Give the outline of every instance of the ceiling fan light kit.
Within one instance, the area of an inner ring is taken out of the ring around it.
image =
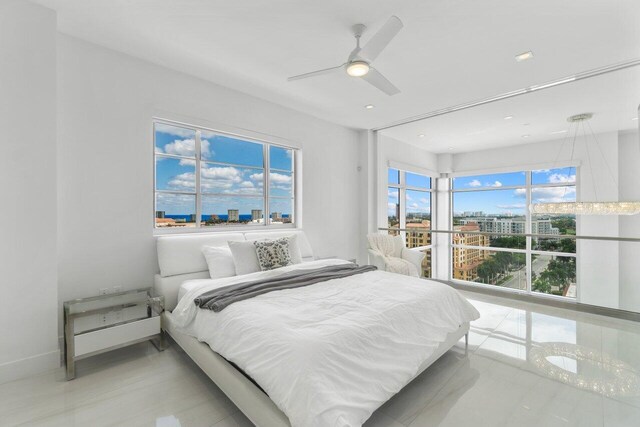
[[[393,39],[404,26],[398,17],[392,16],[387,21],[378,31],[375,35],[372,36],[364,47],[360,48],[360,39],[366,28],[363,24],[358,24],[353,26],[354,36],[356,40],[356,46],[352,51],[344,64],[333,67],[311,72],[290,77],[286,80],[292,81],[339,72],[345,72],[352,77],[358,77],[390,96],[397,94],[401,91],[371,65],[379,55]]]
[[[354,61],[349,63],[347,67],[347,74],[353,77],[361,77],[365,75],[369,72],[370,68],[369,64],[364,61]]]

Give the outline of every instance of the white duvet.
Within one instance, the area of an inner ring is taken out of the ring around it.
[[[258,273],[221,279],[192,281],[173,313],[178,329],[206,343],[216,352],[237,365],[259,384],[280,409],[287,415],[293,427],[334,427],[361,426],[373,412],[414,378],[422,364],[446,338],[447,334],[457,330],[462,323],[477,319],[480,313],[452,287],[436,282],[379,271],[365,273],[299,288],[273,292],[233,304],[218,313],[196,307],[193,300],[202,293],[221,286],[279,274],[295,269],[305,269],[344,263],[340,260],[320,260]]]

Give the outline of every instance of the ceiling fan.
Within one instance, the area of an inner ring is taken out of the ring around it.
[[[353,26],[354,35],[356,39],[356,47],[350,54],[346,62],[338,66],[289,77],[287,80],[291,81],[303,79],[311,77],[345,71],[349,76],[361,78],[388,95],[395,95],[401,91],[387,79],[376,69],[372,67],[372,63],[404,26],[397,16],[391,16],[378,32],[374,35],[364,47],[360,48],[360,38],[366,29],[366,25],[358,24]]]

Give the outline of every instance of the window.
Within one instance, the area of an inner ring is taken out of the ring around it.
[[[529,205],[533,203],[575,201],[576,191],[576,171],[574,167],[558,169],[541,170],[494,174],[454,178],[452,186],[453,226],[456,233],[452,235],[452,279],[504,287],[529,292],[536,292],[576,298],[576,247],[574,239],[562,238],[563,235],[575,235],[576,219],[574,215],[530,215]],[[532,234],[548,236],[525,237],[517,234]],[[491,235],[469,234],[474,232],[485,232]]]
[[[207,228],[235,226],[293,225],[295,218],[295,160],[294,149],[242,138],[200,128],[175,124],[158,120],[154,123],[155,167],[155,228]]]
[[[389,233],[395,235],[402,234],[405,239],[406,247],[423,251],[426,255],[422,265],[424,277],[431,277],[431,270],[432,266],[431,257],[432,250],[431,233],[425,231],[431,230],[432,211],[431,206],[432,200],[431,177],[397,169],[388,168],[388,223]],[[411,231],[401,233],[399,229],[407,229]]]

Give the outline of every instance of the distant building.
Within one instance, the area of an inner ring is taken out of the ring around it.
[[[219,219],[219,216],[215,214],[211,214],[210,216],[210,220],[215,221]]]
[[[453,278],[458,280],[473,281],[478,277],[477,270],[478,266],[484,262],[490,256],[490,252],[486,250],[474,248],[467,248],[453,247]],[[455,226],[454,230],[460,232],[453,235],[452,241],[454,245],[463,245],[483,247],[489,246],[489,236],[472,234],[464,234],[465,231],[470,232],[475,232],[482,231],[478,223],[471,222],[461,226]]]
[[[251,212],[251,217],[252,221],[257,221],[261,219],[262,219],[262,210],[260,209],[253,209]]]
[[[165,211],[156,211],[156,218],[160,219],[164,219],[165,217]]]
[[[465,219],[461,220],[462,225],[473,224],[477,224],[480,232],[487,232],[499,234],[505,233],[516,234],[525,234],[526,230],[526,223],[525,219],[521,217],[517,218],[486,218]],[[540,234],[559,235],[559,228],[553,227],[550,219],[537,219],[532,221],[531,225],[533,234]]]
[[[271,215],[272,222],[282,222],[282,213],[280,212],[272,212]]]
[[[464,217],[484,217],[485,215],[483,211],[466,211],[461,215]]]
[[[190,214],[189,217],[189,222],[196,222],[196,214]]]
[[[430,220],[423,220],[420,222],[410,222],[406,223],[406,229],[410,231],[406,231],[406,247],[411,248],[427,246],[431,244],[431,233],[425,232],[430,229]],[[424,250],[426,255],[422,262],[422,272],[424,277],[431,277],[431,250]]]
[[[228,212],[228,216],[227,221],[230,222],[239,222],[239,210],[235,209],[229,209]]]

